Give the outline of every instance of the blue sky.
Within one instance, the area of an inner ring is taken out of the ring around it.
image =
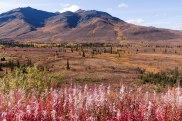
[[[114,16],[119,18],[130,23],[133,23],[138,25],[149,26],[153,26],[163,28],[168,28],[173,29],[182,30],[182,0],[0,0],[0,13],[19,7],[25,7],[29,6],[38,9],[53,12],[58,12],[56,11],[62,12],[68,10],[74,11],[78,9],[91,10],[95,10],[104,11],[109,13]]]

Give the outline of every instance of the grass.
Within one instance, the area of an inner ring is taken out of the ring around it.
[[[17,90],[21,88],[21,89],[25,90],[26,93],[31,93],[32,88],[33,89],[41,93],[43,91],[46,89],[50,89],[52,87],[60,87],[63,82],[62,79],[63,81],[61,74],[55,73],[50,73],[47,71],[42,71],[40,70],[35,66],[36,67],[16,68],[11,72],[10,72],[2,77],[0,80],[1,85],[0,86],[0,91],[8,94],[9,90]]]
[[[101,83],[103,80],[91,78],[79,78],[75,79],[75,82],[78,83],[95,83],[93,84],[97,83]]]

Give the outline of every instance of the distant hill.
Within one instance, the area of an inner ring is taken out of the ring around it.
[[[11,39],[16,41],[49,42],[106,42],[113,43],[128,40],[152,40],[150,41],[164,40],[177,39],[182,38],[182,33],[179,31],[164,29],[160,29],[152,27],[144,27],[126,23],[118,18],[114,17],[109,14],[105,12],[97,11],[93,10],[87,11],[83,10],[79,10],[76,12],[72,12],[68,11],[63,13],[52,13],[34,9],[30,7],[24,8],[18,8],[7,12],[0,15],[0,40],[7,39]]]

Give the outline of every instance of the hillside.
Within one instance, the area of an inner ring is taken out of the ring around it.
[[[104,42],[115,43],[120,42],[126,40],[150,40],[154,41],[159,40],[164,40],[177,39],[182,38],[181,32],[172,30],[153,28],[155,27],[145,27],[129,24],[118,18],[112,16],[105,12],[97,11],[93,10],[87,11],[83,10],[79,10],[76,12],[52,13],[34,9],[29,7],[25,8],[18,8],[2,14],[0,16],[0,38],[1,40],[5,39],[9,39],[17,41],[40,42]]]

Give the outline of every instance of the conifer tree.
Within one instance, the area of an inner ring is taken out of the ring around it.
[[[86,57],[85,54],[84,50],[82,53],[82,57]]]
[[[67,59],[67,65],[66,69],[69,70],[70,70],[69,59]]]

